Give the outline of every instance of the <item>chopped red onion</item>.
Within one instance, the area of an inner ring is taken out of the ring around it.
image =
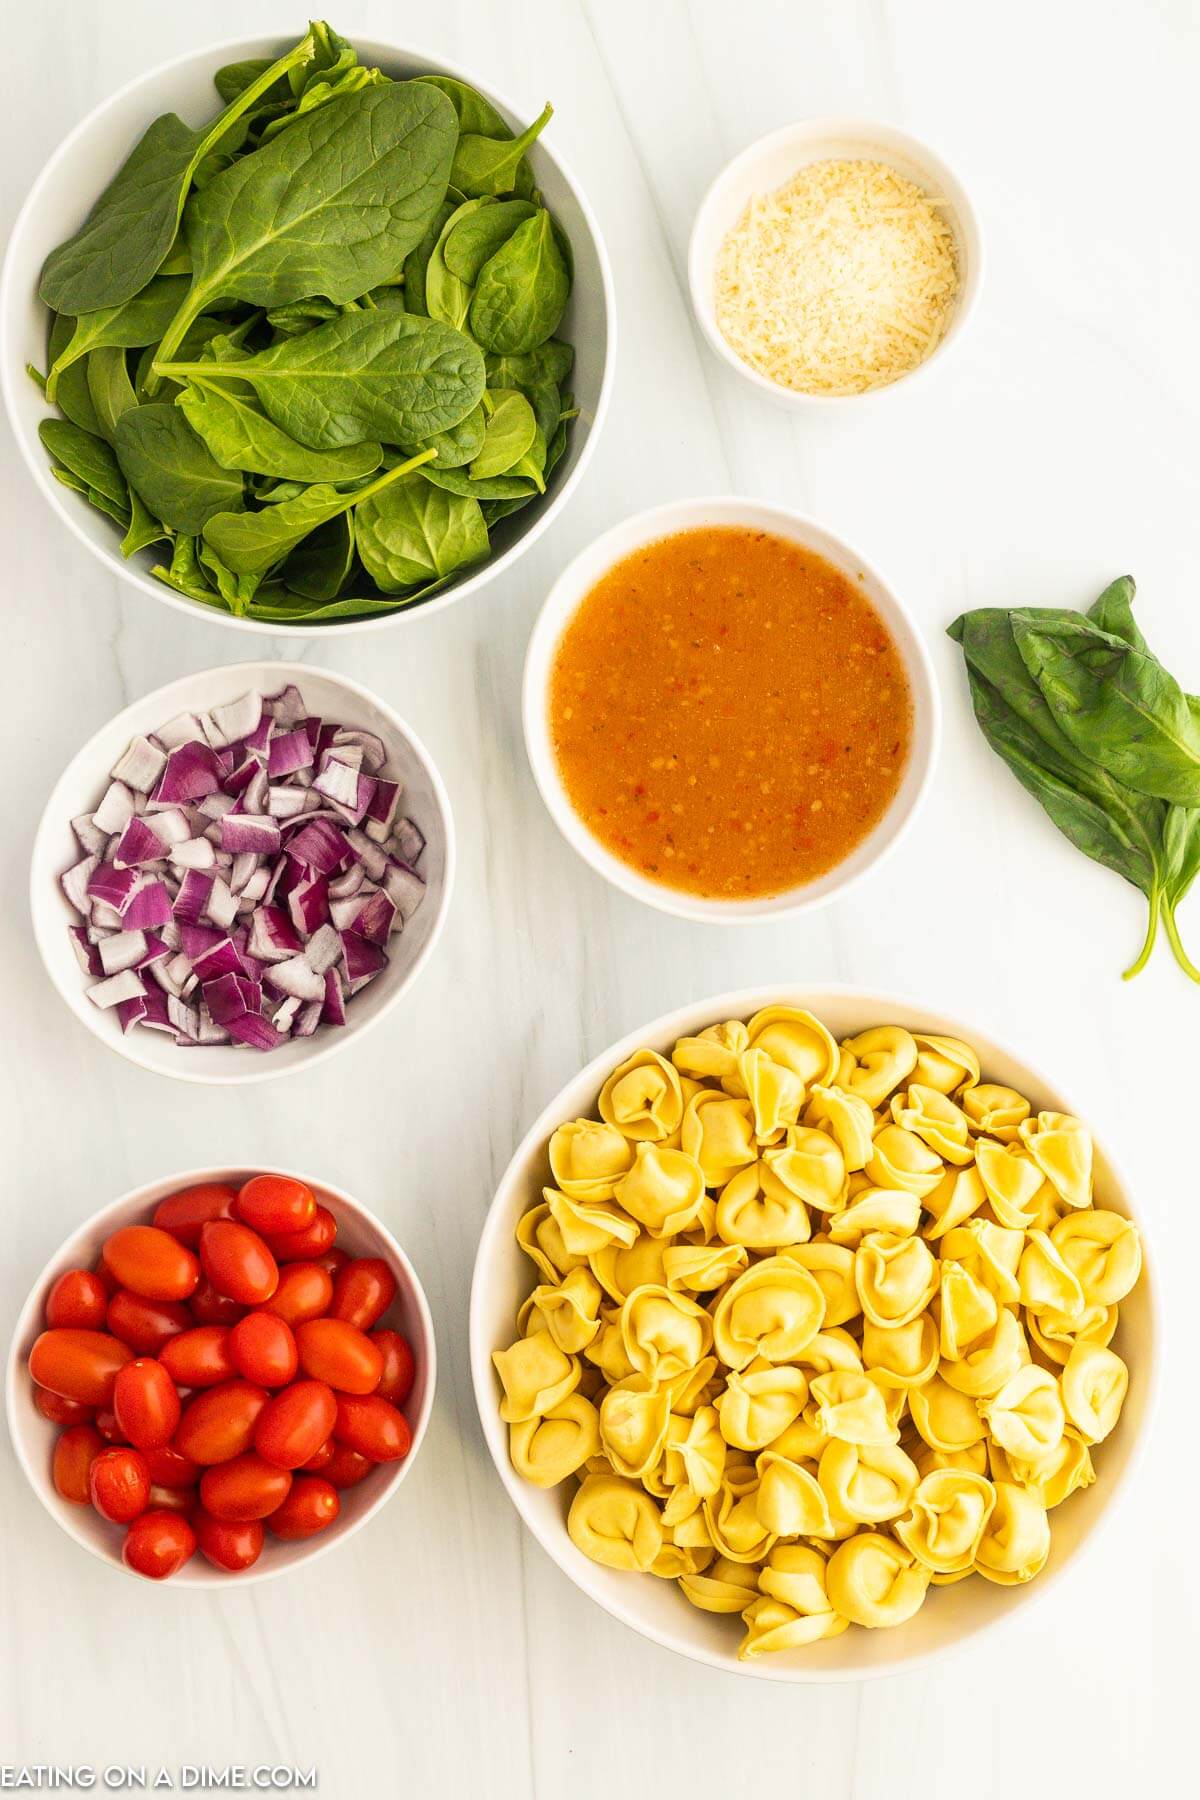
[[[417,868],[426,840],[413,820],[397,816],[403,786],[386,775],[386,748],[376,734],[310,714],[299,689],[290,685],[272,697],[250,692],[205,713],[184,713],[126,747],[94,812],[71,821],[83,857],[60,877],[66,900],[82,922],[70,925],[72,946],[95,1005],[114,1009],[123,1033],[138,1026],[170,1033],[179,1047],[234,1043],[262,1050],[347,1024],[346,1001],[387,967],[387,942],[421,902],[425,886]]]

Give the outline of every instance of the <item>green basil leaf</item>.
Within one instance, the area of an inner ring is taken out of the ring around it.
[[[368,575],[384,593],[399,593],[412,586],[449,575],[489,554],[487,531],[477,501],[444,492],[416,476],[396,483],[367,501],[355,514],[358,551]]]
[[[39,291],[44,302],[53,309],[78,315],[122,305],[144,287],[159,267],[173,244],[189,187],[198,166],[254,101],[272,85],[277,75],[312,57],[311,35],[243,87],[213,123],[197,132],[186,126],[174,113],[153,121],[90,212],[80,231],[51,253],[43,268]]]
[[[347,302],[393,274],[420,240],[444,195],[456,135],[453,109],[445,97],[425,84],[411,82],[373,87],[328,102],[251,155],[242,157],[187,202],[183,226],[194,269],[190,294],[163,338],[160,361],[170,361],[190,322],[217,299],[274,307],[320,294],[336,303]]]
[[[138,491],[149,510],[176,532],[196,536],[212,516],[242,503],[242,475],[222,468],[176,406],[156,402],[123,413],[116,430],[116,454],[127,481]]]
[[[547,212],[543,209],[520,225],[481,270],[471,302],[469,317],[472,334],[485,349],[500,354],[527,354],[552,336],[562,317],[570,292],[570,275]]]
[[[1077,749],[1133,788],[1185,806],[1200,805],[1200,724],[1178,684],[1152,655],[1095,626],[1081,614],[1016,610],[1011,616],[1014,641],[1059,726]]]
[[[380,466],[383,451],[378,443],[365,442],[340,449],[318,451],[298,443],[270,419],[249,396],[201,377],[189,380],[175,403],[222,468],[264,474],[288,481],[336,483],[364,478]]]
[[[198,376],[213,381],[229,378],[252,385],[267,415],[299,442],[313,447],[333,449],[367,440],[393,444],[418,443],[459,423],[477,404],[485,387],[482,354],[466,336],[436,321],[390,310],[351,313],[296,338],[286,339],[226,369],[220,364],[164,364],[159,371],[173,377]]]

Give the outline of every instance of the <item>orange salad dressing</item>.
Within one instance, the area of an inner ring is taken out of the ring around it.
[[[548,718],[560,777],[579,818],[614,856],[655,881],[711,899],[769,897],[818,877],[842,861],[879,821],[897,792],[913,729],[910,688],[900,652],[878,613],[857,585],[820,556],[774,535],[736,526],[690,530],[647,545],[613,566],[584,599],[560,639],[551,675]]]

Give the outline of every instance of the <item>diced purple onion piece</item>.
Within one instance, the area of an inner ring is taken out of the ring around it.
[[[333,738],[333,744],[340,754],[346,746],[355,746],[363,753],[360,767],[364,767],[371,775],[384,766],[386,759],[386,749],[382,740],[375,734],[358,727],[338,727]]]
[[[236,700],[211,708],[209,736],[215,747],[231,745],[245,739],[258,728],[263,712],[263,696],[255,691],[249,691]]]
[[[288,855],[321,875],[328,876],[342,868],[349,859],[345,838],[341,830],[329,820],[312,818],[308,820],[290,840],[288,846]]]
[[[260,985],[239,974],[227,973],[203,984],[203,998],[215,1023],[229,1026],[232,1021],[249,1013],[258,1013],[262,1004],[262,991]]]
[[[99,863],[94,867],[89,879],[87,889],[89,897],[114,908],[118,913],[122,913],[139,885],[138,873],[130,868],[119,869],[108,863]]]
[[[118,1003],[116,1009],[117,1016],[123,1035],[127,1035],[133,1026],[145,1020],[149,1007],[146,995],[142,992]]]
[[[304,790],[281,785],[269,786],[267,798],[267,812],[270,817],[281,820],[294,818],[306,810]]]
[[[250,875],[241,891],[240,899],[255,907],[265,896],[271,877],[270,866],[263,865],[256,868]]]
[[[186,742],[203,738],[204,733],[200,717],[194,713],[186,712],[180,714],[163,726],[157,729],[154,736],[166,751],[170,751],[179,747]]]
[[[246,851],[234,855],[228,880],[231,890],[239,896],[243,895],[247,883],[258,867],[259,861],[257,854],[252,851]]]
[[[327,883],[323,877],[315,875],[312,879],[294,888],[287,896],[289,913],[294,925],[302,937],[308,937],[320,928],[329,918]]]
[[[351,923],[353,932],[375,944],[385,947],[392,931],[400,923],[395,905],[386,891],[377,891],[364,902]]]
[[[168,756],[161,748],[145,736],[134,738],[110,772],[113,779],[125,783],[129,788],[146,795],[154,788],[168,763]]]
[[[134,814],[134,802],[131,790],[123,781],[113,780],[92,817],[97,829],[109,835],[119,834]]]
[[[141,978],[132,968],[113,975],[87,990],[89,999],[102,1010],[112,1007],[143,992]]]
[[[63,873],[60,879],[60,884],[69,903],[81,915],[87,916],[90,911],[90,900],[89,883],[99,864],[98,856],[90,855]]]
[[[80,926],[70,926],[69,931],[73,947],[82,972],[92,977],[100,977],[104,972],[97,946],[89,940],[87,928]]]
[[[303,947],[302,939],[290,920],[279,907],[264,904],[258,907],[251,920],[248,943],[250,953],[264,962],[283,961],[300,953]]]
[[[306,732],[302,729],[296,729],[273,737],[270,743],[267,766],[269,777],[273,781],[292,774],[301,769],[310,767],[314,761],[314,752]]]
[[[422,902],[425,894],[425,884],[421,876],[407,864],[390,858],[383,880],[384,889],[395,904],[402,922],[407,923]]]
[[[244,975],[245,965],[237,947],[231,939],[226,937],[191,959],[191,966],[203,985],[224,975]]]
[[[184,875],[173,905],[174,916],[182,926],[197,924],[206,909],[215,878],[213,874],[198,870],[187,870]],[[184,949],[188,948],[186,931],[184,937]]]
[[[180,920],[182,951],[195,963],[206,951],[222,941],[225,934],[210,926],[200,924],[198,921],[184,921]]]
[[[334,1027],[342,1027],[346,1025],[345,998],[339,973],[334,967],[325,972],[325,994],[322,1011],[322,1016],[325,1022]]]
[[[164,843],[157,833],[139,815],[130,818],[111,859],[117,868],[126,868],[162,861],[166,853]]]
[[[382,883],[390,859],[381,846],[375,843],[361,831],[355,829],[347,832],[346,837],[347,842],[364,867],[368,876],[374,881]]]
[[[139,967],[144,960],[147,947],[146,935],[141,929],[118,932],[101,940],[98,949],[103,972],[108,976]]]
[[[221,847],[239,856],[248,853],[252,855],[277,855],[281,848],[281,836],[278,824],[266,815],[234,812],[228,814],[220,821]]]
[[[346,871],[329,884],[329,894],[331,899],[342,899],[358,894],[367,882],[366,870],[361,862],[355,860]]]
[[[222,769],[216,753],[208,744],[192,740],[170,752],[166,760],[166,765],[153,796],[155,802],[169,806],[201,799],[217,790],[222,784]]]
[[[300,690],[290,683],[276,695],[267,697],[265,704],[269,710],[277,727],[281,730],[289,730],[302,724],[308,715]]]
[[[342,943],[338,932],[331,924],[325,923],[313,934],[304,948],[304,955],[311,968],[318,974],[322,974],[336,963],[342,954]]]
[[[205,910],[209,919],[219,928],[227,929],[233,924],[237,914],[237,900],[224,880],[218,875],[213,880]]]
[[[169,1021],[179,1037],[187,1040],[199,1042],[199,1010],[175,995],[167,995],[167,1012]]]
[[[377,945],[351,930],[341,933],[348,989],[352,995],[373,978],[387,965],[387,954]]]
[[[160,839],[167,853],[174,846],[187,842],[193,833],[183,809],[173,807],[160,810],[148,815],[146,822]]]
[[[331,922],[341,932],[353,927],[364,904],[361,894],[355,894],[344,898],[330,901],[329,912]]]
[[[290,1030],[292,1022],[302,1003],[298,997],[292,996],[282,1002],[278,1009],[272,1016],[272,1023],[281,1033],[286,1033]]]
[[[270,1021],[264,1017],[247,1014],[240,1018],[229,1021],[227,1028],[230,1037],[255,1049],[266,1051],[276,1048],[283,1040],[281,1035]]]
[[[82,815],[71,821],[71,828],[84,854],[101,856],[106,848],[109,835],[95,825],[93,815]]]
[[[195,871],[212,870],[215,866],[215,857],[214,846],[206,836],[197,836],[185,842],[172,846],[168,855],[173,867],[178,870],[191,870]]]
[[[396,822],[392,836],[393,845],[398,859],[415,869],[426,844],[426,840],[419,828],[411,818],[404,817]]]
[[[295,1019],[291,1035],[295,1038],[307,1038],[314,1034],[322,1018],[323,1006],[322,1002],[314,1001],[303,1006]]]
[[[306,1001],[324,998],[324,978],[313,970],[302,954],[283,962],[270,965],[265,973],[265,983],[285,995],[294,996]]]

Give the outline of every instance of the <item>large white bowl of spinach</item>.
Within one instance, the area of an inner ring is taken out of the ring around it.
[[[293,45],[264,40],[217,45],[138,78],[83,122],[45,168],[13,230],[0,293],[4,390],[21,447],[38,484],[78,537],[147,593],[242,629],[297,632],[361,629],[464,596],[504,567],[550,523],[581,475],[604,415],[615,349],[612,284],[604,246],[587,202],[544,136],[552,108],[527,123],[469,76],[392,46],[344,39],[320,22]]]

